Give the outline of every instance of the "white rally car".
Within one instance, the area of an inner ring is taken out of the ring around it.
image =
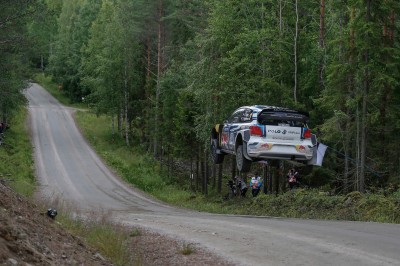
[[[252,162],[271,159],[290,160],[301,162],[311,165],[315,161],[317,145],[316,137],[307,126],[309,119],[308,113],[281,107],[258,105],[252,106],[244,106],[236,109],[230,117],[222,124],[218,124],[211,130],[211,148],[213,160],[217,164],[222,163],[225,154],[230,154],[235,155],[238,170],[242,172],[249,172]]]

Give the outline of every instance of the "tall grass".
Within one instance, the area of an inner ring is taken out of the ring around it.
[[[17,192],[26,196],[30,196],[34,194],[35,186],[34,167],[32,154],[33,152],[29,137],[29,130],[26,121],[27,112],[26,108],[21,108],[17,114],[9,122],[9,128],[4,133],[4,142],[0,147],[0,179],[4,180]]]
[[[70,216],[63,215],[58,218],[58,220],[63,226],[65,228],[73,234],[83,238],[89,246],[97,250],[101,255],[106,257],[117,265],[132,265],[133,258],[130,256],[129,245],[130,236],[128,230],[114,224],[108,220],[108,216],[99,218],[95,216],[90,218],[82,219],[71,219]]]
[[[150,194],[155,193],[166,185],[165,180],[158,173],[158,168],[156,163],[148,156],[139,152],[132,148],[128,148],[120,137],[116,136],[112,137],[110,118],[106,116],[97,116],[91,113],[87,112],[78,111],[75,116],[81,129],[88,140],[93,146],[99,155],[122,177],[128,182],[133,184],[137,187]]]

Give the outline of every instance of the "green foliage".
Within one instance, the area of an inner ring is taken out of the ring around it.
[[[189,255],[195,252],[195,250],[192,245],[193,244],[185,244],[187,243],[183,244],[183,246],[180,251],[181,254],[185,255]]]
[[[342,17],[346,17],[346,23],[339,28],[337,22],[333,25],[340,34],[326,36],[330,44],[328,52],[332,55],[327,70],[327,86],[323,92],[322,99],[319,104],[330,111],[330,117],[323,122],[324,140],[333,144],[350,157],[355,158],[360,144],[360,126],[363,121],[361,117],[365,116],[366,129],[369,135],[365,145],[367,146],[366,154],[360,155],[374,157],[374,161],[367,161],[374,169],[385,169],[391,165],[389,172],[396,171],[398,162],[394,162],[393,158],[397,157],[397,151],[392,147],[393,143],[398,143],[398,139],[387,140],[392,135],[387,133],[393,131],[393,124],[388,117],[390,110],[397,109],[396,104],[388,99],[399,82],[398,75],[399,65],[391,64],[398,58],[399,50],[391,40],[390,34],[398,30],[398,26],[390,22],[390,18],[399,7],[398,1],[388,1],[383,4],[373,3],[368,7],[366,2],[358,1],[350,1],[347,7],[340,4],[331,6],[334,18],[339,21]],[[374,176],[367,180],[370,184],[383,183],[385,177],[381,176],[379,181]],[[368,102],[366,110],[362,109],[362,101],[365,96]],[[386,25],[382,29],[382,22]],[[350,168],[355,169],[353,163]],[[355,140],[350,143],[349,139]]]
[[[132,237],[141,236],[142,234],[140,230],[136,228],[134,230],[130,232],[129,236]]]
[[[33,152],[30,141],[26,122],[27,110],[24,108],[20,108],[16,114],[9,122],[11,127],[4,133],[4,143],[0,147],[0,179],[8,180],[7,183],[17,192],[27,196],[32,196],[35,190],[36,181],[35,181],[32,154]]]
[[[359,188],[361,169],[374,169],[362,177],[366,186],[384,186],[389,181],[398,180],[398,174],[399,140],[397,133],[399,126],[399,102],[400,52],[398,40],[399,24],[395,13],[400,10],[398,1],[371,2],[369,7],[365,1],[325,1],[325,28],[322,36],[320,30],[320,1],[200,0],[164,0],[161,7],[159,1],[97,0],[78,0],[70,1],[48,0],[39,2],[48,13],[42,12],[39,19],[29,23],[30,35],[38,46],[31,50],[35,63],[43,54],[56,81],[63,84],[67,96],[74,101],[80,101],[84,97],[97,114],[107,114],[119,121],[117,132],[134,139],[130,143],[148,149],[155,148],[154,157],[162,149],[165,154],[180,159],[194,158],[208,147],[210,129],[227,118],[240,105],[264,104],[282,106],[308,110],[311,115],[311,127],[320,129],[319,141],[328,145],[339,153],[328,155],[327,173],[322,174],[324,182],[315,177],[311,183],[317,185],[327,182],[348,191]],[[361,140],[362,133],[369,137]]]
[[[158,190],[161,187],[165,187],[165,180],[158,174],[158,169],[154,167],[155,162],[149,156],[138,156],[138,153],[127,148],[121,140],[113,142],[108,128],[100,125],[108,124],[109,118],[105,116],[96,116],[87,112],[77,112],[76,117],[77,121],[81,124],[82,130],[86,134],[88,139],[99,153],[109,165],[113,167],[125,180],[136,185],[139,188],[151,194]]]
[[[26,61],[27,51],[30,44],[25,36],[26,32],[25,24],[28,23],[31,14],[35,12],[36,3],[32,2],[25,3],[20,1],[14,1],[2,5],[0,11],[0,121],[6,121],[11,118],[15,113],[19,112],[20,107],[25,104],[25,99],[22,94],[22,90],[28,85],[23,81],[28,78],[30,72]]]
[[[97,0],[75,0],[71,1],[64,1],[62,7],[60,15],[58,19],[58,33],[55,40],[54,51],[50,56],[50,71],[56,79],[58,83],[62,85],[72,102],[81,101],[81,97],[84,95],[79,86],[81,78],[79,74],[79,70],[81,65],[81,53],[82,47],[89,41],[89,30],[93,20],[96,18],[98,11],[100,7],[101,1]]]

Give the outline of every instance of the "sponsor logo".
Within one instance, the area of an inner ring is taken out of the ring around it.
[[[277,133],[277,134],[281,133],[281,130],[270,129],[266,132],[271,133]]]
[[[268,133],[280,134],[287,135],[285,134],[292,135],[300,135],[300,132],[295,131],[291,130],[287,130],[283,129],[285,130],[275,129],[268,129],[267,132]]]

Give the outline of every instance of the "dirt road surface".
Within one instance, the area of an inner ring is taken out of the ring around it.
[[[81,135],[72,118],[73,109],[62,106],[38,84],[33,84],[25,91],[29,101],[29,110],[35,154],[35,164],[42,194],[51,197],[58,197],[72,202],[84,210],[92,210],[96,209],[113,212],[116,220],[128,226],[141,226],[162,234],[187,241],[203,247],[237,265],[400,265],[400,225],[373,223],[309,220],[210,214],[175,208],[155,200],[123,182],[107,168]]]

